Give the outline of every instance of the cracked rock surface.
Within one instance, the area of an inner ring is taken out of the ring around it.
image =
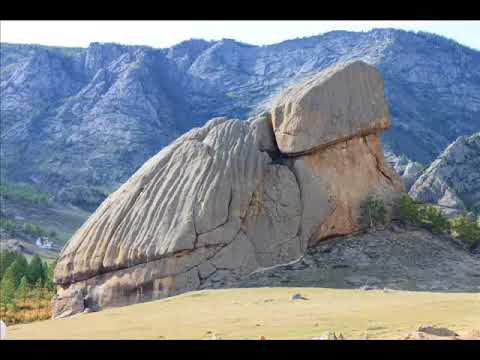
[[[310,129],[318,136],[318,143],[308,150],[293,154],[279,146],[282,139],[275,130],[276,107],[248,121],[215,117],[202,127],[191,130],[146,162],[134,175],[106,200],[68,242],[62,252],[55,271],[55,280],[59,288],[54,303],[54,317],[68,316],[88,308],[95,310],[156,299],[229,281],[239,280],[258,269],[288,263],[301,257],[309,247],[330,236],[348,234],[358,229],[357,219],[361,202],[371,193],[379,195],[390,209],[393,201],[403,190],[400,180],[384,161],[378,132],[389,124],[388,111],[383,97],[355,89],[384,89],[376,69],[366,64],[358,62],[326,69],[330,81],[323,83],[321,92],[299,91],[311,100],[303,102],[301,95],[295,96],[305,111],[297,114],[295,120],[298,129]],[[336,101],[335,109],[343,109],[344,118],[340,121],[333,111],[324,111],[325,96]],[[295,150],[304,145],[304,131],[288,141]],[[321,136],[322,128],[333,142],[325,143]],[[309,89],[310,79],[303,85],[296,85],[295,89]],[[370,104],[365,108],[352,106],[357,100],[362,104]],[[339,98],[331,97],[339,88],[342,94]]]

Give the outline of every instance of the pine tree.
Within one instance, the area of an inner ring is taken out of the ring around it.
[[[51,264],[47,264],[47,270],[46,275],[47,273],[45,284],[46,287],[51,291],[55,290],[55,285],[53,279],[54,275],[54,271],[56,264],[57,261],[55,260],[56,261],[49,263]]]
[[[17,299],[21,299],[23,303],[24,306],[28,296],[29,290],[29,286],[28,281],[26,276],[23,276],[21,279],[20,284],[16,291],[16,297]]]
[[[38,280],[44,281],[43,280],[43,266],[42,261],[39,255],[37,253],[31,260],[27,270],[27,277],[31,285],[32,284],[36,284]]]
[[[399,207],[400,215],[401,219],[404,223],[408,223],[416,225],[420,225],[420,219],[419,204],[413,200],[410,196],[405,195],[400,198]]]
[[[44,285],[45,286],[46,286],[48,279],[48,273],[49,271],[48,264],[45,260],[42,265],[42,281]]]
[[[15,252],[5,250],[0,252],[0,280],[2,279],[3,275],[8,267],[15,261],[16,257],[16,256]]]
[[[420,215],[424,226],[428,228],[432,232],[437,234],[444,233],[450,230],[450,223],[447,218],[443,215],[442,211],[432,206],[425,205],[420,208]]]
[[[5,272],[0,285],[0,303],[5,305],[10,304],[14,302],[15,294],[15,276],[13,264],[8,267],[8,268]]]
[[[40,311],[42,295],[42,280],[40,279],[38,279],[35,285],[35,298],[37,305],[37,319],[39,319],[40,315]]]
[[[24,255],[20,253],[18,253],[15,260],[11,265],[13,271],[15,287],[16,288],[19,286],[21,279],[24,275],[26,275],[28,267],[28,263]]]

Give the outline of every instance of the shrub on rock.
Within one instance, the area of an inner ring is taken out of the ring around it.
[[[478,221],[474,221],[463,215],[460,215],[451,220],[451,227],[453,235],[459,239],[463,241],[468,245],[472,247],[480,240],[480,225]]]
[[[369,229],[375,229],[383,226],[386,222],[386,209],[383,200],[373,195],[369,195],[361,205],[361,213],[359,223],[364,230]]]

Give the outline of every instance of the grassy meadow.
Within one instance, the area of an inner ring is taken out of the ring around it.
[[[38,321],[28,324],[14,325],[8,328],[8,339],[206,339],[259,339],[262,335],[267,339],[308,339],[323,335],[327,330],[342,334],[346,339],[363,339],[366,333],[369,339],[398,339],[415,330],[418,326],[427,324],[445,327],[455,331],[465,331],[473,328],[480,329],[480,293],[419,292],[345,289],[309,288],[246,288],[196,291],[156,301],[109,309],[95,313],[81,314],[68,318],[53,320]],[[290,296],[298,291],[309,300],[290,300]]]

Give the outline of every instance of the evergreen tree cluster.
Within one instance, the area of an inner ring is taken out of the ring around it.
[[[9,251],[0,251],[0,304],[7,305],[15,304],[15,300],[23,299],[23,302],[27,298],[33,295],[35,291],[46,288],[52,293],[54,289],[53,276],[53,271],[55,266],[55,262],[48,264],[42,261],[38,253],[28,262],[25,256],[20,253]]]

